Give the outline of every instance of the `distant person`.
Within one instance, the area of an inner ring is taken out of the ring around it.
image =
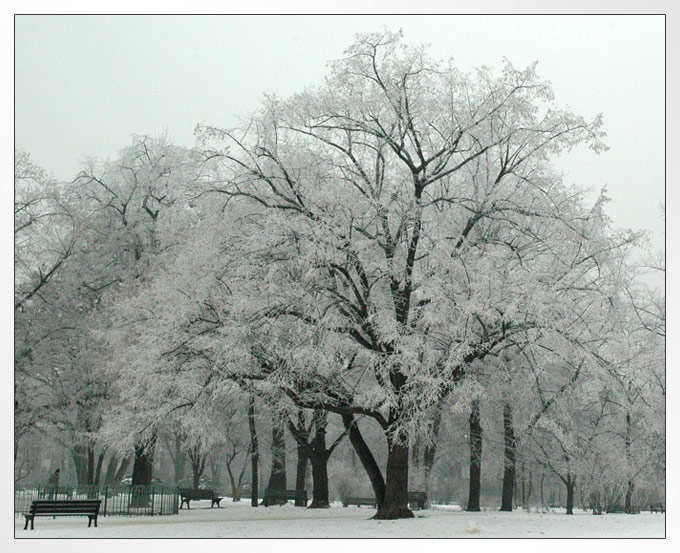
[[[48,498],[51,499],[56,498],[57,493],[59,484],[60,473],[60,469],[58,467],[53,474],[49,478],[47,482],[47,486]]]

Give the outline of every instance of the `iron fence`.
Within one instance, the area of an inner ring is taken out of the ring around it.
[[[16,517],[30,510],[32,501],[43,499],[101,499],[100,516],[148,516],[177,514],[179,510],[179,488],[154,485],[150,486],[129,486],[105,487],[88,486],[74,487],[47,487],[15,489],[14,510]]]

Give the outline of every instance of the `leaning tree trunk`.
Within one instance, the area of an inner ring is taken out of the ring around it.
[[[94,478],[94,485],[99,488],[101,481],[101,475],[103,463],[106,451],[102,450],[99,455],[96,467]]]
[[[385,482],[379,467],[373,455],[360,432],[356,421],[352,415],[344,414],[342,416],[343,423],[349,434],[350,441],[369,478],[373,489],[377,504],[379,508],[383,504],[385,495]]]
[[[252,393],[249,398],[248,420],[251,444],[250,448],[251,456],[251,507],[258,507],[258,487],[259,475],[258,471],[259,461],[259,455],[257,435],[255,421],[255,397]]]
[[[476,399],[471,402],[471,411],[469,419],[469,443],[470,455],[469,478],[469,494],[467,508],[468,511],[480,511],[481,479],[482,439],[482,430],[480,412],[480,400]]]
[[[132,462],[132,455],[127,455],[122,461],[111,482],[110,481],[110,485],[117,486],[121,485],[123,479],[129,467]]]
[[[117,468],[118,464],[118,460],[115,454],[112,454],[109,459],[106,472],[104,478],[104,485],[107,486],[111,485],[115,475]]]
[[[515,479],[515,468],[516,446],[512,417],[512,411],[509,402],[504,402],[503,410],[504,428],[504,472],[502,488],[502,498],[501,511],[513,511],[513,502]]]
[[[87,472],[86,463],[86,455],[85,448],[79,446],[71,449],[71,454],[75,469],[76,475],[77,486],[82,487],[86,485]]]

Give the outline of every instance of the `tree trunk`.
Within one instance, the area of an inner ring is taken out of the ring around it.
[[[328,455],[313,453],[309,455],[312,468],[313,489],[312,502],[308,508],[330,508],[329,495],[329,486],[327,466],[328,464]]]
[[[135,447],[135,454],[132,477],[132,485],[141,485],[148,486],[151,484],[153,465],[153,460],[156,438],[155,434],[147,444],[137,444]]]
[[[349,434],[350,441],[370,480],[375,496],[378,507],[383,504],[385,495],[385,482],[379,467],[373,455],[360,432],[358,428],[357,422],[352,415],[342,415],[343,423]]]
[[[249,402],[248,417],[251,446],[251,507],[258,507],[258,487],[259,475],[258,473],[259,457],[257,435],[255,421],[255,397],[252,393],[249,398]]]
[[[117,469],[118,464],[118,460],[116,455],[112,455],[109,459],[106,472],[104,478],[104,485],[107,486],[112,485],[113,480]]]
[[[624,511],[629,514],[633,514],[633,510],[634,511],[632,502],[633,500],[634,486],[634,482],[630,479],[627,484],[627,488],[624,501]]]
[[[432,441],[425,446],[423,456],[423,469],[424,489],[425,493],[429,492],[429,478],[435,461],[435,457],[437,446],[442,414],[443,399],[435,412],[431,425],[431,433]]]
[[[626,412],[626,425],[625,448],[628,471],[632,471],[632,466],[633,466],[631,453],[632,437],[632,419],[630,413]],[[624,511],[630,514],[632,511],[632,504],[634,485],[633,479],[629,477],[624,501]]]
[[[148,488],[151,484],[156,436],[154,435],[146,445],[138,443],[135,447],[135,456],[132,477],[132,486],[144,486],[144,488],[133,490],[131,501],[130,503],[132,507],[148,507],[150,499],[150,489]]]
[[[502,498],[501,511],[513,511],[513,501],[515,481],[515,467],[516,447],[512,417],[512,411],[509,402],[504,402],[503,410],[504,428],[504,472],[502,490]]]
[[[575,476],[568,474],[567,477],[566,488],[567,486],[566,511],[566,515],[573,515],[574,496],[574,492],[576,480]]]
[[[71,453],[75,468],[77,485],[79,487],[83,487],[87,485],[87,450],[83,447],[79,446],[71,449]]]
[[[113,479],[110,483],[110,485],[115,486],[119,486],[122,482],[129,467],[132,462],[132,457],[128,454],[121,462],[120,466],[116,472]]]
[[[248,461],[248,457],[247,457],[250,450],[246,451],[246,455],[238,477],[236,488],[233,492],[233,501],[238,503],[241,499],[241,493],[244,474],[245,474]]]
[[[480,511],[481,479],[482,443],[482,430],[480,414],[480,400],[476,399],[471,402],[471,411],[469,419],[469,443],[470,455],[469,478],[469,493],[467,511]]]
[[[308,461],[308,455],[307,453],[306,444],[298,442],[297,449],[297,457],[296,480],[295,489],[299,494],[305,490],[305,483]],[[298,412],[298,427],[303,433],[305,428],[305,418],[303,410],[301,408]],[[295,502],[295,506],[306,506],[306,502],[300,498],[296,498]]]
[[[87,486],[93,486],[94,482],[95,464],[95,455],[94,448],[90,446],[87,449]]]
[[[267,487],[268,490],[286,490],[287,483],[286,472],[286,462],[285,439],[284,428],[280,421],[272,419],[271,466],[270,478]]]
[[[189,449],[188,454],[190,461],[192,472],[192,485],[194,490],[198,490],[200,487],[200,480],[205,470],[207,454],[201,452],[200,447],[197,445]]]
[[[305,447],[302,445],[298,444],[297,449],[297,454],[296,481],[295,488],[297,492],[302,492],[305,488],[305,479],[307,470],[308,456]],[[300,499],[295,499],[295,506],[305,506],[305,502]]]
[[[413,513],[409,508],[407,495],[408,489],[408,446],[404,438],[398,443],[394,437],[388,435],[388,455],[386,471],[385,497],[374,518],[380,520],[386,520],[415,517]]]
[[[174,480],[178,486],[184,479],[185,475],[186,453],[183,446],[181,435],[175,434],[174,439],[174,453],[173,458]]]
[[[200,487],[200,480],[202,476],[203,472],[203,467],[200,462],[201,459],[199,457],[198,463],[192,463],[192,486],[194,490],[198,490]]]
[[[105,450],[102,450],[99,455],[98,460],[96,467],[94,479],[94,485],[98,487],[100,486],[101,478],[101,474],[103,462],[105,455]]]

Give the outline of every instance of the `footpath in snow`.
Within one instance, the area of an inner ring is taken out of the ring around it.
[[[570,517],[560,513],[529,513],[522,511],[507,513],[491,511],[475,513],[439,508],[416,511],[416,518],[396,521],[379,521],[369,520],[375,511],[369,508],[335,506],[329,509],[311,510],[292,506],[251,508],[248,502],[235,503],[223,502],[220,509],[208,509],[209,502],[192,502],[192,510],[181,510],[178,515],[150,517],[100,517],[97,528],[87,528],[87,518],[36,518],[34,530],[23,530],[24,519],[15,519],[15,537],[20,538],[326,538],[590,538],[658,538],[665,537],[665,515],[645,513],[636,515],[614,514],[597,516],[582,511]]]

